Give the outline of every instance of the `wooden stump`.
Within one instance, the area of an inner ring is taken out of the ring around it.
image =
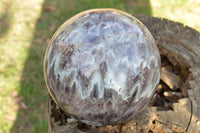
[[[49,97],[48,102],[48,108],[49,126],[48,133],[96,133],[100,132],[111,133],[115,133],[122,132],[120,133],[147,132],[151,133],[164,132],[189,132],[200,133],[200,34],[196,31],[186,26],[186,27],[179,23],[164,19],[143,15],[135,15],[141,22],[145,24],[154,37],[160,51],[162,64],[162,74],[160,83],[158,87],[157,92],[152,99],[149,106],[144,109],[135,116],[135,120],[124,125],[109,126],[103,127],[97,127],[84,124],[77,121],[73,119],[68,116],[55,104],[53,100]]]

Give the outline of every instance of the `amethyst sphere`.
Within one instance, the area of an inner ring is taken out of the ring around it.
[[[138,20],[133,16],[121,11],[113,9],[93,9],[78,14],[65,22],[57,31],[52,38],[47,49],[44,61],[44,72],[48,90],[56,104],[68,114],[76,119],[85,123],[97,126],[107,125],[111,125],[129,121],[133,119],[137,112],[141,110],[144,106],[148,104],[159,82],[160,76],[160,56],[154,40],[147,28]]]

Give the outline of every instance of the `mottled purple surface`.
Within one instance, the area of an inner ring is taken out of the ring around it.
[[[80,14],[69,20],[56,32],[47,49],[45,59],[45,77],[48,88],[51,95],[58,105],[69,114],[85,123],[99,126],[102,125],[115,124],[126,121],[131,120],[135,114],[149,102],[155,90],[160,78],[160,58],[158,50],[152,37],[144,25],[140,23],[137,19],[121,11],[109,9],[102,10],[90,10]]]

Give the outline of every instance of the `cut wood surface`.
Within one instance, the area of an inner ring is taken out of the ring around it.
[[[48,102],[49,104],[48,110],[49,108],[49,128],[48,133],[96,133],[100,132],[111,133],[135,133],[144,133],[149,132],[153,133],[168,132],[181,132],[179,133],[185,132],[200,133],[200,34],[196,31],[188,27],[184,27],[181,23],[174,22],[166,19],[157,18],[145,15],[135,15],[143,24],[145,24],[153,36],[159,49],[162,59],[162,67],[165,67],[165,70],[161,78],[161,81],[158,87],[158,89],[149,106],[148,106],[136,115],[134,120],[130,122],[125,125],[107,126],[103,127],[97,127],[84,124],[77,121],[71,118],[64,113],[53,101],[49,96]]]

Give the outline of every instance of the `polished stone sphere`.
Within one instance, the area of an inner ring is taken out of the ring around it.
[[[88,124],[97,126],[112,125],[129,121],[133,119],[137,112],[141,110],[144,106],[148,104],[151,99],[160,80],[160,57],[158,49],[152,36],[146,27],[141,22],[131,15],[121,11],[113,9],[93,9],[78,14],[65,22],[57,31],[52,38],[47,48],[44,63],[44,73],[48,90],[56,104],[69,115],[80,121]]]

